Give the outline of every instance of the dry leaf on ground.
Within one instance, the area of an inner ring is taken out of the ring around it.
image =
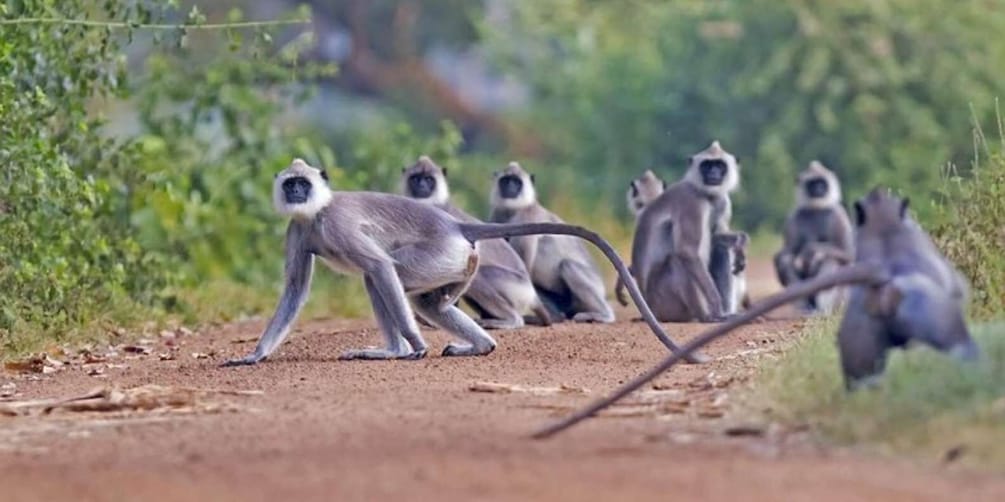
[[[539,387],[493,382],[486,382],[477,382],[469,386],[469,390],[473,392],[496,393],[525,393],[537,395],[572,394],[585,394],[589,392],[588,390],[583,388],[570,386],[563,384],[556,387]]]

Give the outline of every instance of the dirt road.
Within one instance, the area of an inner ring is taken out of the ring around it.
[[[758,360],[773,354],[798,333],[796,320],[774,320],[750,326],[707,351],[717,360],[702,366],[680,366],[625,405],[545,442],[526,439],[531,430],[607,391],[656,361],[664,352],[643,324],[624,321],[614,325],[563,325],[498,333],[499,347],[490,357],[446,359],[434,355],[417,362],[340,362],[335,359],[344,349],[379,343],[372,321],[306,321],[272,360],[256,367],[221,369],[218,362],[249,350],[263,323],[234,324],[171,340],[175,360],[160,360],[168,341],[156,339],[151,354],[124,355],[112,362],[66,367],[44,376],[0,374],[0,383],[16,389],[16,399],[77,395],[97,386],[117,385],[126,388],[145,384],[264,391],[263,395],[210,397],[223,407],[126,413],[55,413],[46,417],[0,417],[0,501],[72,500],[756,500],[1005,500],[1005,478],[942,467],[934,463],[881,459],[818,446],[801,434],[755,427],[751,435],[731,436],[752,422],[733,403]],[[508,392],[474,392],[471,387],[478,383],[524,386]],[[699,325],[668,325],[673,335],[683,340],[704,328]],[[428,333],[433,351],[448,341],[441,333]],[[633,315],[623,309],[621,320]]]

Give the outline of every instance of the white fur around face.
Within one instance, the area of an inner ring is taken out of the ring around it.
[[[705,150],[692,156],[689,168],[685,176],[685,180],[709,195],[718,196],[726,195],[738,188],[740,183],[739,166],[734,155],[724,150],[716,140],[712,145]],[[728,170],[722,184],[718,186],[707,186],[703,182],[699,167],[703,160],[722,160],[727,164]]]
[[[321,170],[310,166],[301,159],[294,159],[290,166],[279,173],[274,181],[273,190],[273,202],[276,209],[281,215],[297,219],[312,219],[332,201],[332,192],[327,183],[321,176]],[[286,202],[281,185],[286,180],[294,177],[305,177],[311,184],[311,193],[306,202],[293,204]]]
[[[521,209],[532,205],[536,203],[536,191],[529,175],[516,163],[511,163],[506,170],[501,173],[495,180],[490,201],[492,207],[498,207],[506,209]],[[513,175],[518,176],[523,183],[521,191],[518,197],[514,198],[504,198],[500,195],[498,181],[502,176]]]
[[[807,169],[800,174],[796,189],[796,199],[798,207],[821,209],[832,207],[840,205],[842,197],[840,182],[835,174],[817,161],[813,161]],[[811,198],[805,192],[804,184],[810,180],[819,177],[825,178],[828,184],[828,192],[825,198]]]

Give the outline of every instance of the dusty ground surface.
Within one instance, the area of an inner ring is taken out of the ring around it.
[[[80,395],[97,386],[131,387],[146,384],[264,392],[254,396],[210,395],[208,404],[126,413],[55,412],[46,416],[0,417],[0,500],[616,500],[1005,500],[1005,478],[988,473],[962,472],[935,462],[882,459],[816,445],[804,434],[758,425],[733,403],[755,365],[797,335],[799,320],[775,319],[749,326],[706,351],[717,360],[702,366],[679,366],[658,380],[657,385],[615,409],[545,442],[526,439],[530,431],[602,394],[651,365],[666,353],[642,324],[626,321],[635,314],[626,308],[615,325],[564,325],[496,333],[501,345],[490,357],[446,359],[434,355],[417,362],[340,362],[335,359],[342,350],[379,343],[374,323],[366,321],[306,321],[270,361],[256,367],[221,369],[217,363],[250,350],[263,322],[239,323],[151,341],[151,354],[122,354],[108,361],[68,365],[48,374],[0,374],[0,389],[6,389],[7,400]],[[756,297],[773,288],[769,270],[762,264],[752,270],[751,284]],[[508,393],[471,391],[478,382],[525,386]],[[672,335],[681,341],[704,329],[702,325],[667,325]],[[426,332],[434,352],[448,341],[442,333]]]

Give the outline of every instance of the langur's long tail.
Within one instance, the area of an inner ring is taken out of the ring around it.
[[[614,266],[647,324],[659,340],[673,353],[680,353],[681,349],[662,328],[644,299],[634,279],[622,260],[610,244],[596,233],[580,226],[558,223],[523,223],[521,224],[460,224],[460,230],[463,236],[472,242],[488,239],[530,235],[554,234],[574,236],[588,241],[600,249]],[[691,352],[682,356],[689,363],[704,363],[704,357],[699,354]]]
[[[729,320],[710,329],[693,339],[653,368],[617,389],[610,395],[594,402],[564,419],[536,431],[531,437],[537,439],[546,438],[564,430],[590,417],[630,394],[655,378],[694,351],[740,326],[779,307],[798,299],[812,295],[822,290],[842,285],[865,283],[879,285],[889,280],[888,276],[880,266],[872,264],[855,264],[830,274],[824,275],[808,281],[798,283],[777,294],[767,298],[753,305],[751,309]]]

